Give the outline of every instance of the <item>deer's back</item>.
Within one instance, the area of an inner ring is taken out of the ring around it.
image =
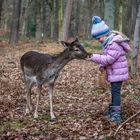
[[[41,70],[46,68],[52,63],[53,59],[53,57],[51,55],[47,54],[39,53],[34,51],[30,51],[26,53],[21,57],[20,61],[22,70],[23,70],[24,73],[25,71],[25,69],[30,69],[30,71],[31,71],[33,75],[35,75],[39,72],[41,72]]]

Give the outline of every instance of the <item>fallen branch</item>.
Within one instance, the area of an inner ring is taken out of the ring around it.
[[[139,114],[140,114],[140,109],[139,111],[130,117],[120,125],[119,126],[116,130],[113,137],[115,138],[120,129],[129,121],[135,117]]]

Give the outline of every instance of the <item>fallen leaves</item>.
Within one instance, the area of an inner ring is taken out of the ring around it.
[[[57,117],[57,121],[53,122],[50,121],[49,108],[49,100],[47,90],[47,86],[44,85],[42,92],[39,110],[39,119],[35,120],[34,121],[32,112],[31,114],[25,115],[25,103],[26,105],[25,94],[26,92],[21,71],[20,69],[19,60],[20,56],[27,50],[37,49],[37,48],[32,48],[33,44],[27,43],[29,44],[22,44],[24,48],[20,47],[15,49],[10,48],[10,52],[8,47],[0,48],[3,53],[1,51],[2,57],[0,58],[1,62],[0,69],[0,139],[14,139],[18,140],[31,139],[53,139],[93,139],[104,140],[102,139],[110,140],[112,136],[117,128],[109,119],[105,118],[103,114],[107,108],[110,101],[110,97],[109,84],[107,89],[99,87],[98,70],[98,66],[91,62],[83,60],[74,60],[67,64],[61,72],[55,84],[54,96],[53,101],[54,107],[54,111]],[[127,83],[124,83],[122,91],[122,110],[123,122],[132,115],[138,111],[139,107],[139,100],[140,80],[135,81],[130,79]],[[136,118],[126,124],[118,133],[115,139],[140,139],[140,116],[137,116]],[[46,51],[50,53],[54,53],[62,51],[62,47],[57,44],[50,44],[45,47],[38,48],[41,51]],[[32,97],[34,106],[36,99],[35,101],[36,88],[33,88]]]

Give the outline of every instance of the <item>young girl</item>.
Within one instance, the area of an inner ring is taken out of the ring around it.
[[[106,70],[107,75],[106,79],[111,83],[111,89],[112,101],[109,107],[108,115],[113,122],[117,123],[117,124],[121,122],[121,96],[120,94],[121,90],[122,82],[127,80],[128,78],[128,64],[126,56],[125,57],[126,53],[127,53],[131,51],[131,49],[129,46],[129,39],[125,36],[122,34],[118,32],[112,31],[110,29],[100,17],[96,16],[95,15],[92,19],[92,29],[91,31],[92,37],[96,39],[102,44],[103,48],[103,53],[102,55],[98,54],[91,54],[93,55],[89,58],[87,59],[97,63],[100,64],[99,70],[101,71]]]

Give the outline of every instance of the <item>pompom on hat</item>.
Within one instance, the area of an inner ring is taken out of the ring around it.
[[[92,19],[92,27],[91,34],[93,38],[97,39],[106,35],[110,33],[111,30],[110,29],[105,23],[99,16],[93,16]]]

